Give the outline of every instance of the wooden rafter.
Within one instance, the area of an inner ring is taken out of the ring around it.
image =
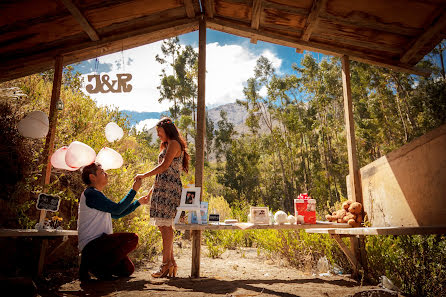
[[[215,13],[215,9],[214,0],[205,0],[204,2],[205,12],[207,17],[209,18],[213,18]]]
[[[262,9],[262,0],[253,0],[252,8],[252,12],[251,27],[252,28],[256,30],[260,29],[259,28],[261,11]],[[257,39],[255,38],[251,38],[251,43],[257,44]]]
[[[336,24],[348,26],[359,27],[395,34],[406,36],[415,36],[421,34],[422,30],[415,28],[405,27],[397,25],[378,22],[377,20],[361,18],[355,15],[347,17],[333,15],[326,12],[320,12],[319,18],[329,21]]]
[[[397,71],[424,76],[430,75],[430,71],[423,70],[401,62],[387,59],[376,56],[357,50],[342,48],[337,46],[324,44],[312,41],[304,41],[300,39],[274,33],[266,32],[259,30],[255,30],[243,24],[235,24],[232,22],[219,18],[214,17],[212,20],[208,20],[208,27],[216,30],[249,38],[254,38],[281,45],[313,51],[340,57],[347,54],[351,59],[373,65],[389,68]]]
[[[309,40],[312,33],[318,22],[318,17],[322,9],[326,6],[326,1],[328,0],[314,0],[313,3],[310,13],[307,18],[306,23],[302,37],[302,40],[307,41]]]
[[[65,6],[70,12],[76,20],[81,26],[82,28],[88,35],[92,41],[97,41],[100,39],[98,34],[91,24],[88,21],[82,13],[71,0],[61,0]]]
[[[190,18],[194,18],[195,16],[195,10],[193,5],[192,0],[184,0],[184,4],[187,15]]]
[[[431,26],[422,34],[416,39],[410,47],[402,56],[400,60],[403,63],[409,63],[417,54],[420,50],[422,48],[428,43],[432,41],[435,37],[440,35],[442,31],[446,30],[446,8],[442,13],[437,19],[435,23]]]
[[[136,23],[115,25],[104,29],[101,32],[102,39],[98,41],[85,41],[82,36],[75,36],[72,40],[65,44],[59,45],[54,45],[49,48],[40,49],[7,57],[0,66],[0,82],[9,80],[34,73],[46,70],[53,66],[53,57],[59,55],[64,55],[64,65],[81,61],[146,44],[182,34],[194,31],[198,29],[198,19],[180,19],[172,21],[167,21],[160,24],[154,24],[153,22],[166,15],[164,13],[152,16],[135,27]],[[184,14],[184,7],[177,8]],[[128,27],[134,28],[130,31]]]
[[[281,11],[287,13],[305,16],[306,15],[308,15],[309,11],[308,9],[296,7],[289,6],[287,5],[274,2],[267,1],[265,0],[262,5],[264,9],[273,9]]]

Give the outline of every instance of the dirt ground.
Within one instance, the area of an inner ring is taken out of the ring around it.
[[[94,280],[85,285],[76,280],[63,284],[50,295],[57,296],[166,296],[171,297],[204,296],[235,296],[239,297],[252,296],[287,296],[291,297],[306,296],[389,296],[380,294],[363,294],[379,289],[375,286],[363,286],[346,276],[322,276],[309,273],[305,273],[277,262],[272,261],[257,253],[257,249],[250,248],[241,250],[228,250],[218,259],[213,259],[206,256],[207,252],[205,246],[202,247],[200,279],[190,279],[191,263],[191,251],[189,242],[185,242],[181,248],[176,245],[175,252],[177,257],[178,275],[176,279],[155,279],[150,276],[150,272],[155,270],[161,259],[156,263],[148,262],[140,265],[130,278],[119,279],[111,281],[100,281]]]

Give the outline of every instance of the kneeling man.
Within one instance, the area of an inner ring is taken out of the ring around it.
[[[112,218],[117,219],[129,214],[142,204],[148,203],[150,194],[134,201],[132,200],[141,186],[141,180],[135,181],[132,188],[120,202],[116,203],[106,197],[102,192],[108,182],[108,177],[106,172],[102,169],[100,164],[96,162],[82,168],[82,180],[88,186],[82,194],[79,202],[78,221],[78,227],[79,249],[81,253],[81,262],[79,272],[80,281],[85,281],[90,279],[89,271],[99,279],[110,279],[114,275],[119,277],[126,276],[130,276],[134,271],[134,265],[127,255],[136,248],[138,241],[138,236],[134,233],[113,233],[112,224]]]

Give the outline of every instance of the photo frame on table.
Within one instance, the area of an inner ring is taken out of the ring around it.
[[[250,217],[251,223],[256,224],[267,224],[267,226],[270,222],[269,213],[269,208],[267,207],[255,207],[251,206],[250,209]]]
[[[197,207],[200,208],[200,201],[201,187],[191,187],[187,188],[183,188],[180,203],[180,207],[189,207],[193,208]]]

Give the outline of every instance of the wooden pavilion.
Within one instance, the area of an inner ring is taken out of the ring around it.
[[[296,48],[297,53],[306,50],[341,57],[346,127],[348,147],[351,199],[363,202],[360,173],[357,161],[351,97],[349,61],[354,60],[417,75],[429,75],[429,71],[417,68],[416,64],[442,40],[446,37],[446,0],[296,0],[95,0],[22,0],[0,2],[0,82],[6,81],[46,70],[54,67],[55,71],[50,110],[50,131],[47,136],[44,154],[48,160],[52,153],[57,119],[56,103],[59,97],[63,66],[186,33],[199,30],[199,58],[196,157],[196,185],[201,187],[203,179],[205,119],[206,28],[250,38],[253,44],[259,40]],[[199,264],[201,229],[192,230],[194,240],[192,276],[199,277]],[[355,255],[344,249],[348,257],[361,261],[358,238],[349,234]],[[51,166],[48,162],[44,183],[48,185]],[[446,206],[441,202],[439,213],[445,213]],[[435,225],[446,225],[444,217]],[[435,231],[445,233],[444,227]]]

